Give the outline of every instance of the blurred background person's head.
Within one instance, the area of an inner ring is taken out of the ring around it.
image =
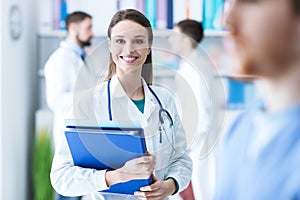
[[[260,1],[246,1],[232,0],[229,5],[229,9],[226,15],[225,22],[230,32],[230,41],[240,63],[241,67],[241,73],[249,75],[257,75],[263,77],[275,77],[287,73],[291,68],[299,63],[300,53],[300,0],[294,0]]]
[[[195,49],[202,40],[204,35],[203,27],[201,22],[196,21],[196,20],[187,19],[177,23],[174,28],[174,33],[170,36],[169,41],[170,44],[173,51],[174,51],[180,55],[185,56]]]
[[[91,41],[94,36],[94,34],[92,28],[93,28],[92,21],[92,16],[84,12],[78,11],[77,11],[68,15],[66,19],[66,24],[68,35],[67,37],[73,42],[81,47],[89,46],[91,45]]]

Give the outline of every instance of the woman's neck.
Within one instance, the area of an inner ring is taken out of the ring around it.
[[[135,100],[139,100],[144,98],[144,94],[142,78],[140,73],[138,72],[130,72],[125,74],[118,74],[117,72],[117,76],[122,86],[126,93],[129,98]]]

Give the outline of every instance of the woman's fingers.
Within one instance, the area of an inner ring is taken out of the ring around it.
[[[126,174],[126,179],[146,179],[150,177],[153,173],[156,163],[155,159],[156,159],[154,154],[148,153],[147,154],[147,155],[133,159],[125,163],[125,165],[121,168],[118,170],[121,172],[125,174]]]

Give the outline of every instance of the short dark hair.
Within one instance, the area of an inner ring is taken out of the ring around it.
[[[188,36],[194,40],[193,46],[194,48],[196,47],[198,43],[200,43],[203,38],[204,34],[203,32],[204,32],[203,28],[202,23],[195,20],[187,19],[185,20],[183,20],[177,23],[176,25],[180,30],[182,33]]]
[[[92,16],[84,12],[80,11],[76,11],[72,13],[67,16],[66,21],[66,26],[67,30],[68,30],[71,23],[77,23],[82,21],[86,18],[88,18],[92,19]]]
[[[121,10],[116,13],[115,14],[112,18],[109,25],[107,32],[108,38],[112,39],[111,38],[111,32],[113,27],[118,23],[125,20],[129,20],[141,25],[142,26],[146,28],[148,32],[148,40],[150,45],[152,45],[153,41],[153,33],[150,22],[142,13],[137,10],[133,9],[124,9],[126,10]],[[152,51],[150,51],[150,52],[147,56],[145,63],[143,64],[142,71],[142,76],[148,85],[152,84],[153,75],[152,58]],[[110,54],[110,62],[109,66],[108,73],[105,79],[106,80],[110,79],[116,72],[116,67],[114,61],[113,63],[111,52]]]

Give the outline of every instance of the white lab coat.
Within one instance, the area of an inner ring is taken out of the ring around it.
[[[186,140],[183,128],[181,124],[180,120],[173,97],[170,92],[162,88],[152,87],[155,92],[162,103],[164,108],[169,111],[174,122],[175,140],[175,147],[176,151],[172,155],[173,149],[168,140],[172,138],[172,132],[168,129],[162,136],[162,143],[159,142],[158,128],[160,124],[158,117],[158,113],[160,108],[155,98],[149,90],[145,82],[144,83],[145,103],[144,114],[140,112],[133,102],[129,99],[116,76],[114,76],[111,81],[110,89],[111,91],[112,117],[115,122],[134,121],[140,122],[143,128],[145,133],[147,150],[154,153],[156,157],[156,165],[154,173],[157,178],[162,179],[169,177],[174,177],[178,182],[180,191],[186,188],[190,180],[192,172],[192,160],[185,154],[186,148]],[[55,190],[60,193],[67,196],[86,195],[90,194],[89,199],[100,199],[98,191],[108,189],[105,180],[105,170],[88,169],[74,166],[65,138],[56,150],[50,175],[52,184]],[[109,121],[108,108],[107,83],[106,81],[95,88],[88,91],[84,94],[78,94],[78,98],[75,98],[74,107],[72,114],[74,119],[79,119],[105,121]],[[124,200],[124,195],[119,198]],[[134,198],[129,196],[129,199]],[[111,198],[116,199],[115,196]],[[110,197],[105,198],[110,199]]]
[[[73,93],[89,88],[96,84],[97,78],[89,68],[89,66],[84,63],[77,52],[72,48],[69,41],[64,40],[60,43],[60,47],[51,55],[45,65],[44,71],[46,84],[46,94],[48,107],[52,110],[54,115],[53,130],[53,136],[55,147],[62,136],[62,132],[64,128],[64,120],[66,117],[72,106],[73,100]],[[85,78],[88,76],[90,78]]]
[[[200,159],[200,151],[206,147],[207,139],[212,131],[213,105],[213,101],[216,93],[222,96],[222,93],[218,93],[220,90],[219,84],[220,80],[216,80],[212,64],[208,56],[202,53],[202,50],[196,49],[187,56],[187,57],[180,60],[179,67],[176,78],[176,92],[182,103],[182,110],[183,126],[187,133],[188,143],[190,146],[190,150],[189,155],[193,161],[193,169],[192,182],[195,199],[212,199],[212,189],[214,184],[215,160],[213,153],[212,153],[204,159]],[[217,86],[218,90],[214,90]]]
[[[204,138],[208,131],[211,121],[211,112],[212,108],[211,97],[211,92],[212,76],[213,76],[211,68],[207,63],[208,61],[196,50],[190,53],[188,57],[180,59],[179,66],[176,76],[176,93],[179,98],[181,103],[182,116],[184,130],[186,131],[187,136],[189,145],[192,145],[192,149],[200,150],[200,146],[202,145]]]

